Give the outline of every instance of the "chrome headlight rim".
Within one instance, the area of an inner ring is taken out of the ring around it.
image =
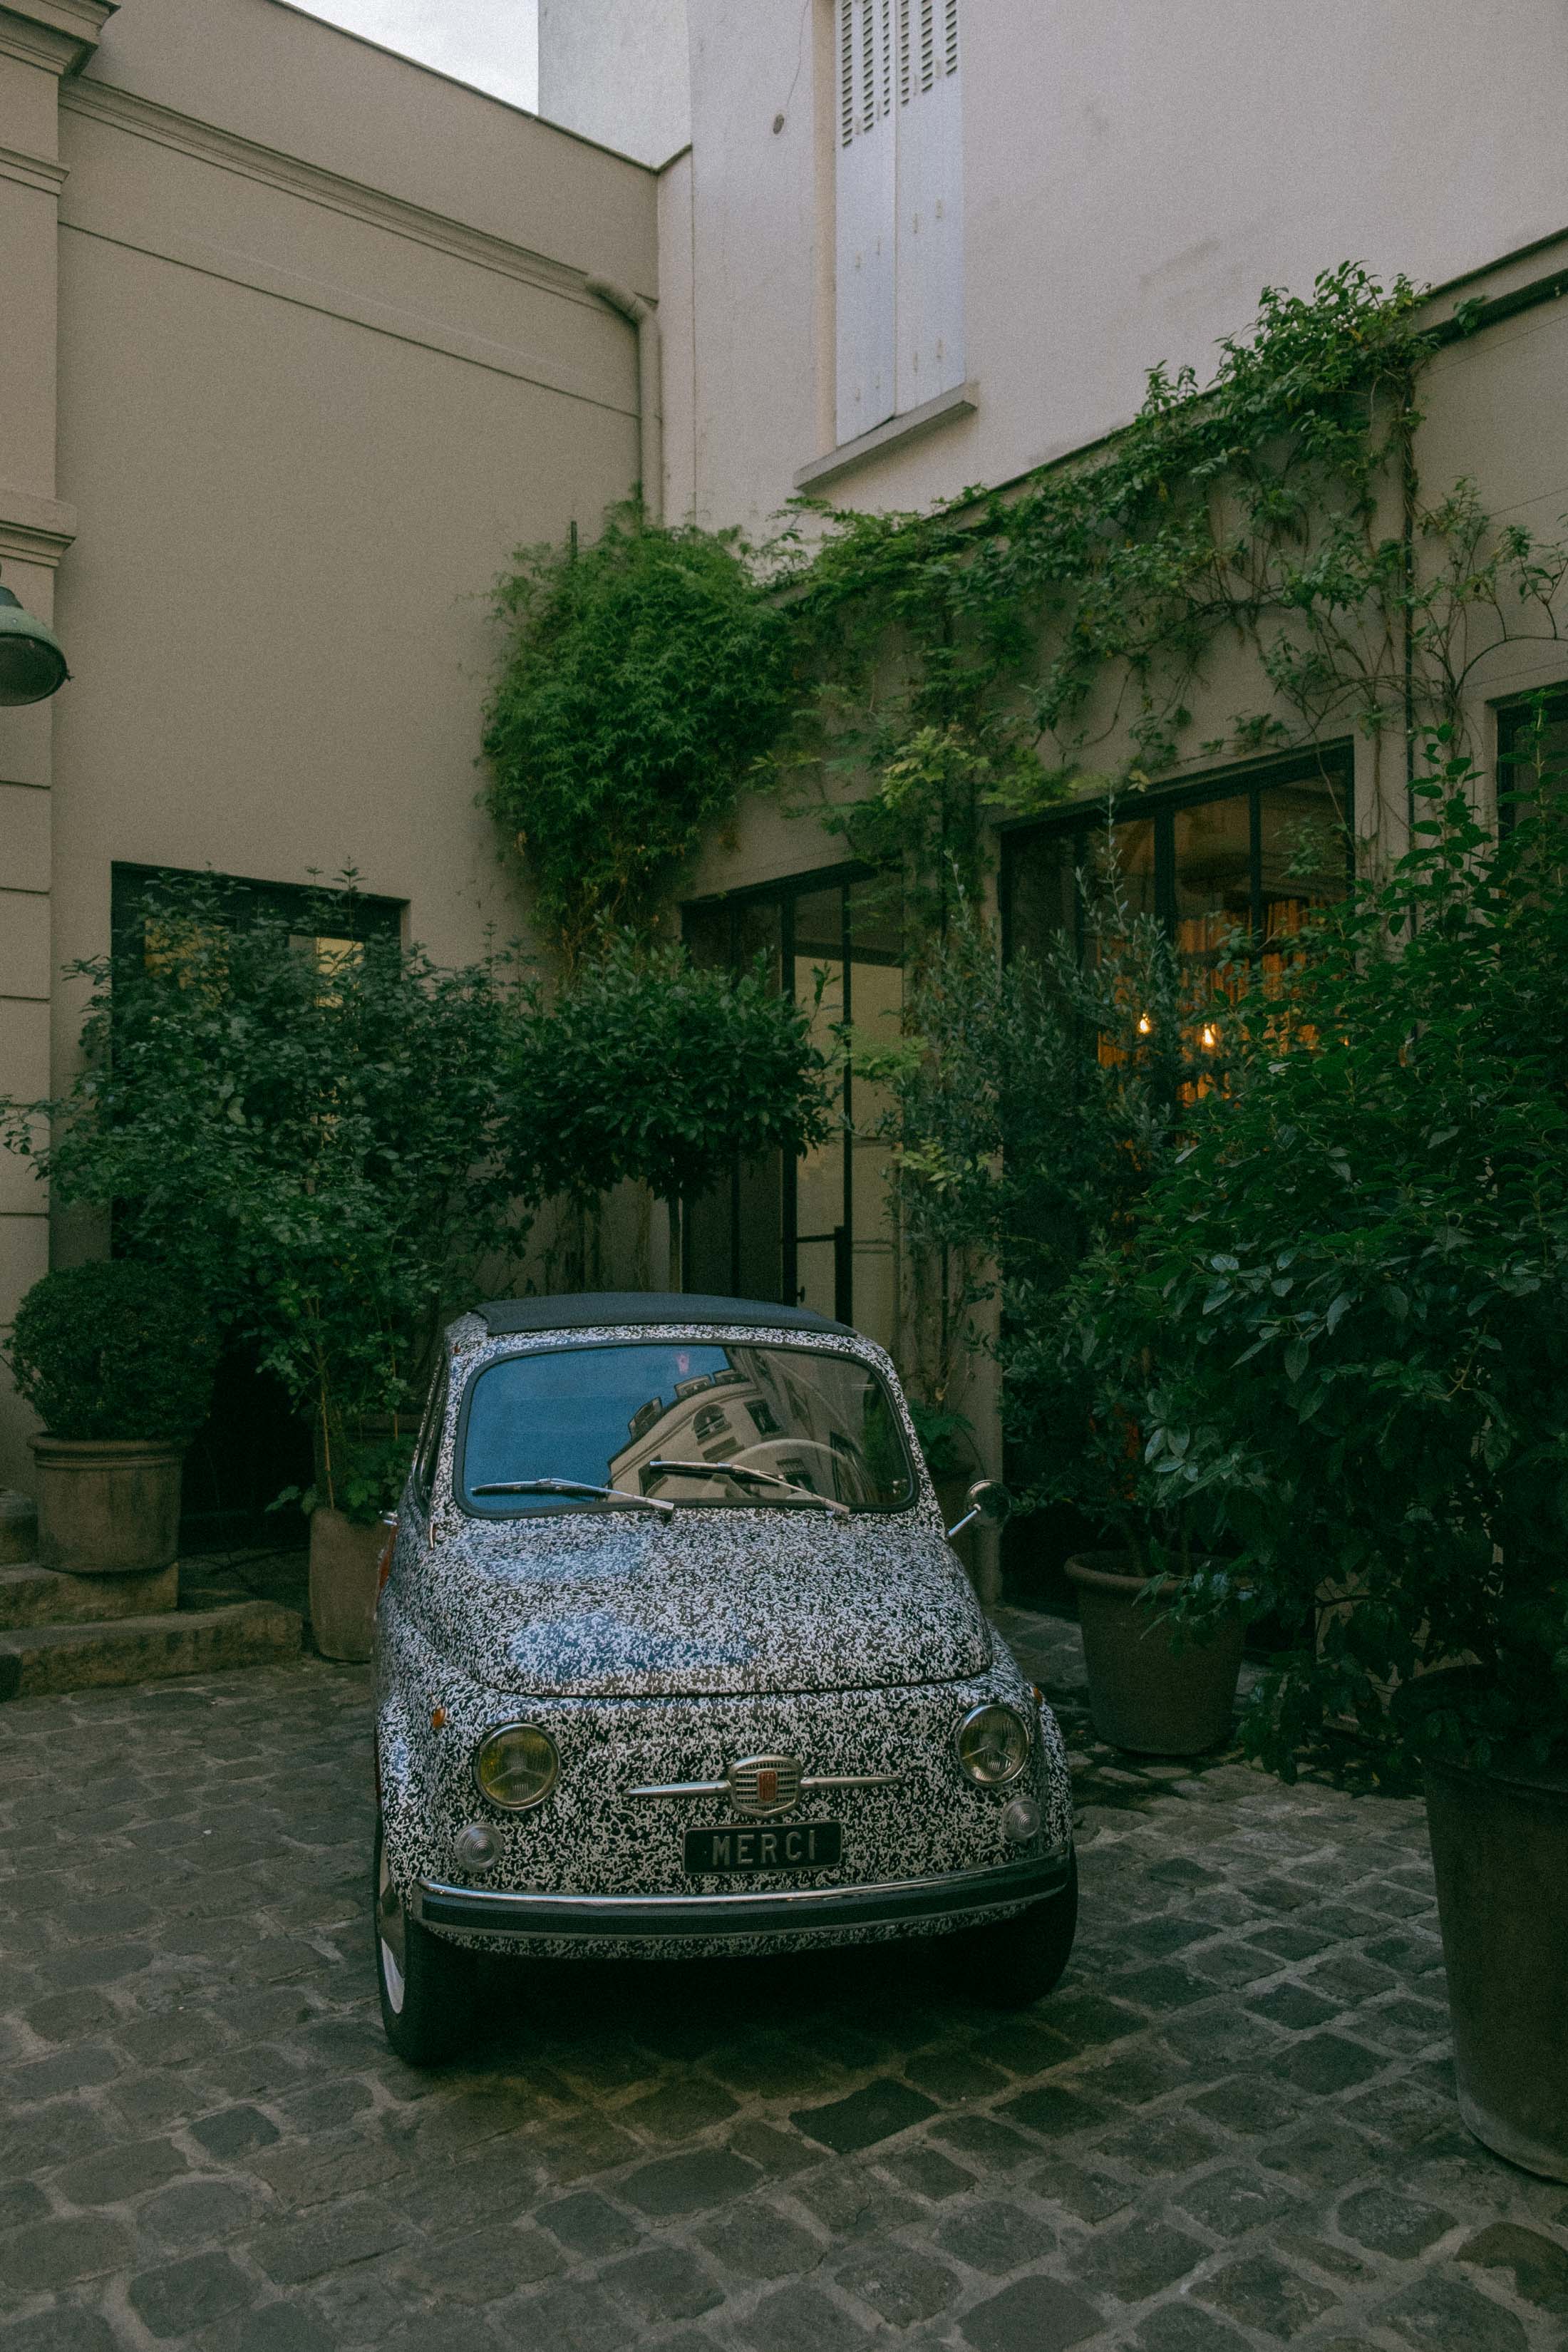
[[[516,1719],[491,1727],[481,1738],[474,1749],[470,1768],[471,1779],[481,1801],[501,1813],[514,1816],[535,1809],[551,1797],[559,1780],[560,1755],[552,1733],[542,1725],[527,1719]],[[518,1801],[497,1796],[486,1783],[480,1768],[487,1753],[499,1742],[524,1733],[542,1741],[549,1751],[548,1776],[542,1787],[534,1793]]]
[[[952,1737],[953,1758],[959,1772],[970,1786],[984,1790],[1000,1790],[1013,1787],[1028,1767],[1035,1748],[1036,1729],[1024,1711],[1006,1701],[993,1699],[982,1702],[965,1713],[954,1727]],[[1018,1759],[1009,1771],[994,1779],[982,1779],[972,1770],[963,1757],[964,1734],[982,1718],[995,1712],[1010,1716],[1023,1735],[1023,1748]]]

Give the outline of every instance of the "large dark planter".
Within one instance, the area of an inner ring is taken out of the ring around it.
[[[355,1525],[339,1511],[321,1507],[310,1515],[309,1580],[310,1625],[316,1644],[323,1656],[341,1662],[363,1663],[371,1656],[379,1562],[391,1531],[378,1520],[368,1526]]]
[[[1442,1769],[1428,1772],[1426,1796],[1451,2015],[1460,2112],[1468,2126],[1489,2148],[1533,2173],[1568,2181],[1568,1768],[1479,1772]]]
[[[45,1433],[30,1439],[38,1474],[37,1557],[44,1568],[69,1573],[93,1575],[144,1574],[167,1569],[177,1558],[184,1446],[142,1441],[69,1440]]]
[[[1178,1653],[1173,1646],[1172,1629],[1143,1599],[1147,1580],[1132,1570],[1128,1554],[1096,1553],[1067,1560],[1066,1571],[1077,1590],[1093,1723],[1101,1739],[1133,1752],[1167,1756],[1196,1755],[1229,1740],[1233,1727],[1233,1707],[1242,1658],[1246,1620],[1239,1614],[1223,1623],[1210,1639],[1200,1643],[1189,1639]]]

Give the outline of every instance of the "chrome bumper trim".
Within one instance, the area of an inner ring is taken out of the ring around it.
[[[642,1800],[668,1800],[688,1798],[721,1798],[731,1795],[732,1786],[728,1780],[645,1785],[627,1790],[627,1797]],[[802,1794],[826,1790],[887,1787],[900,1784],[904,1777],[901,1773],[872,1773],[868,1774],[805,1775],[798,1784]]]
[[[1008,1906],[1052,1896],[1065,1885],[1070,1861],[1066,1850],[1021,1861],[923,1879],[858,1885],[711,1895],[591,1895],[535,1892],[491,1893],[421,1879],[413,1889],[413,1914],[428,1926],[518,1938],[561,1938],[587,1942],[607,1938],[648,1939],[785,1934],[824,1927],[848,1928],[984,1916]]]

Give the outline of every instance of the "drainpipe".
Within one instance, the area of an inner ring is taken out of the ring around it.
[[[638,295],[610,281],[590,277],[585,282],[587,291],[601,299],[634,324],[637,338],[640,464],[642,501],[646,517],[657,523],[663,520],[663,436],[660,334],[655,308]]]

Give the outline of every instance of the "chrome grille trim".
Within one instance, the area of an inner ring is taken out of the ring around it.
[[[626,1792],[629,1798],[654,1801],[702,1797],[724,1797],[731,1793],[731,1781],[724,1780],[648,1785],[632,1788]],[[802,1793],[825,1790],[896,1786],[906,1777],[900,1772],[803,1776],[799,1785]]]

